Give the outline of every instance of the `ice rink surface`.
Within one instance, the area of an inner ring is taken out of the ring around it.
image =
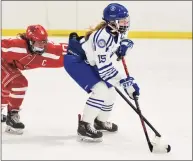
[[[41,160],[45,159],[54,160],[80,159],[97,160],[102,159],[115,160],[119,160],[123,159],[128,160],[173,160],[192,159],[192,40],[160,40],[138,39],[133,39],[135,45],[126,58],[131,76],[135,78],[141,89],[141,93],[139,101],[143,115],[149,120],[162,136],[164,142],[170,144],[172,148],[171,153],[167,154],[153,154],[149,152],[140,121],[138,116],[122,98],[117,94],[115,105],[110,119],[119,125],[119,132],[114,134],[105,133],[103,142],[99,143],[84,143],[78,142],[76,133],[78,120],[77,119],[77,114],[82,112],[87,98],[89,97],[68,75],[63,68],[53,69],[36,69],[24,72],[24,75],[28,78],[29,86],[25,99],[22,106],[21,119],[26,124],[25,133],[21,136],[15,136],[4,133],[4,124],[2,128],[2,159],[15,160],[17,159],[22,160]],[[67,42],[67,38],[50,38],[56,42]],[[148,128],[150,139],[154,137],[153,132]],[[114,63],[118,68],[122,69],[122,63]]]

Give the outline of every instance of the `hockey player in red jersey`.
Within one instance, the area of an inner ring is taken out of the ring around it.
[[[6,122],[7,126],[6,128],[6,132],[21,134],[23,133],[24,125],[19,118],[19,113],[20,107],[24,99],[28,86],[28,81],[21,72],[21,70],[27,70],[37,68],[56,68],[63,67],[63,56],[66,52],[67,44],[66,43],[56,44],[48,42],[48,35],[46,30],[40,25],[29,25],[25,33],[17,35],[20,37],[13,39],[3,39],[1,43],[2,47],[1,50],[2,54],[1,61],[1,71],[2,75],[1,84],[2,88],[1,93],[1,101],[2,107],[7,105],[8,110]],[[5,121],[4,115],[3,120]]]

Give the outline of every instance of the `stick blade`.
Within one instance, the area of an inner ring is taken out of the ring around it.
[[[169,153],[171,150],[171,146],[169,145],[157,145],[155,146],[154,144],[152,152],[155,153]]]
[[[154,140],[154,142],[152,142],[153,149],[152,150],[153,153],[169,153],[171,150],[171,146],[167,144],[161,144],[160,139],[161,141],[161,137],[157,137],[157,135]]]

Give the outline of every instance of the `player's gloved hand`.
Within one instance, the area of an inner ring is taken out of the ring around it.
[[[128,39],[125,39],[121,41],[120,44],[120,45],[116,53],[117,57],[118,57],[117,61],[118,61],[123,57],[125,56],[129,49],[130,51],[132,49],[134,44],[132,40]]]
[[[134,94],[137,98],[140,94],[139,91],[140,89],[137,84],[136,82],[135,84],[135,81],[133,77],[129,77],[129,75],[127,78],[123,79],[120,80],[120,84],[131,99],[134,99]]]

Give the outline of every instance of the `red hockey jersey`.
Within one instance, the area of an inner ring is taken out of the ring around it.
[[[15,65],[18,69],[22,70],[38,68],[54,68],[63,67],[63,62],[64,54],[66,54],[68,44],[66,43],[55,44],[50,42],[49,41],[46,47],[44,53],[40,55],[36,54],[31,54],[29,50],[28,51],[28,46],[25,40],[21,39],[3,39],[1,43],[2,60],[3,58],[7,63]]]

